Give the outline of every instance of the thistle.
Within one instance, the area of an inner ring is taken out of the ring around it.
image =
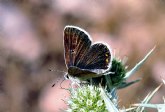
[[[69,110],[68,108],[67,112],[108,112],[107,108],[106,107],[105,101],[103,99],[101,95],[101,89],[98,87],[97,87],[90,85],[84,85],[86,86],[82,86],[78,88],[74,88],[70,89],[71,96],[69,100],[68,99]]]
[[[118,89],[127,87],[139,81],[139,79],[129,82],[126,81],[127,79],[135,73],[146,60],[153,51],[155,49],[153,48],[146,56],[129,71],[127,72],[125,65],[120,61],[118,59],[114,58],[112,62],[112,66],[107,73],[110,73],[102,76],[102,77],[97,78],[93,78],[92,77],[91,82],[93,82],[88,85],[81,85],[77,88],[73,88],[73,86],[70,90],[70,93],[71,95],[68,101],[68,104],[69,108],[65,111],[70,112],[144,112],[146,107],[151,108],[155,108],[160,112],[164,112],[165,108],[165,105],[163,104],[149,104],[149,102],[151,99],[161,86],[160,86],[154,90],[151,94],[147,95],[147,97],[140,103],[132,105],[134,106],[134,107],[126,109],[120,109],[118,105],[118,97],[116,93]],[[165,83],[164,79],[163,82],[164,83]]]

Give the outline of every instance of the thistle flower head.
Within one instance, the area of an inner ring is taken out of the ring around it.
[[[88,85],[89,86],[85,85],[83,86],[82,86],[78,88],[73,88],[70,90],[71,96],[69,100],[68,99],[69,110],[68,108],[67,112],[108,112],[108,109],[107,111],[105,103],[101,96],[101,92],[100,88],[94,86]]]
[[[125,76],[126,72],[126,68],[122,62],[121,60],[114,58],[112,61],[112,66],[110,70],[110,72],[111,72],[113,73],[109,74],[111,81],[112,85],[115,86],[119,85],[123,80]]]

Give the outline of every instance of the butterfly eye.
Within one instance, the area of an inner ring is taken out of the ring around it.
[[[69,79],[69,78],[68,74],[65,74],[64,77],[65,79]]]

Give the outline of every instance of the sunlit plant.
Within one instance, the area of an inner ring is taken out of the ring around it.
[[[133,104],[132,107],[127,109],[123,109],[119,108],[118,103],[118,97],[116,93],[118,89],[125,88],[139,81],[139,79],[129,82],[127,82],[127,79],[134,74],[147,59],[154,50],[156,48],[153,48],[145,57],[130,70],[129,71],[126,69],[126,65],[123,64],[121,60],[114,57],[112,61],[112,66],[109,70],[108,74],[105,73],[105,75],[98,78],[92,78],[89,82],[88,84],[82,84],[80,85],[76,88],[72,87],[69,89],[71,97],[67,100],[68,107],[67,112],[146,112],[145,108],[153,108],[158,110],[158,112],[165,112],[165,104],[150,104],[149,101],[151,100],[154,95],[162,85],[161,85],[155,89],[152,93],[148,94],[141,103]],[[165,82],[164,79],[163,82]]]

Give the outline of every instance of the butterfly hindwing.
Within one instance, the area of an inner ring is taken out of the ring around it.
[[[79,67],[83,69],[107,69],[109,66],[109,64],[111,60],[111,56],[109,48],[105,45],[101,43],[97,43],[97,44],[92,45],[84,57],[82,62],[78,64],[77,63],[77,67]]]
[[[82,80],[86,80],[92,77],[94,77],[92,78],[96,77],[100,76],[96,73],[89,70],[83,69],[77,68],[79,67],[71,66],[73,67],[69,67],[68,72],[68,73],[72,75],[72,77],[77,77]]]

